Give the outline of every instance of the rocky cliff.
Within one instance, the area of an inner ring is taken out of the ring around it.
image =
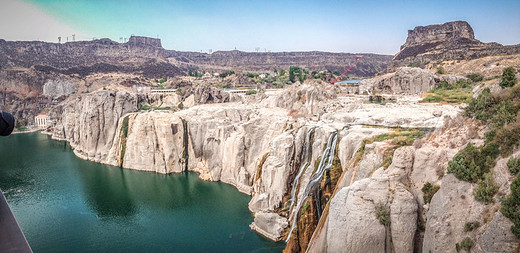
[[[398,116],[398,112],[411,106],[404,102],[387,109],[371,104],[360,104],[356,99],[341,102],[334,106],[330,106],[328,93],[318,92],[317,87],[303,86],[300,92],[287,91],[275,96],[257,95],[254,102],[248,100],[225,104],[204,104],[177,112],[153,111],[126,114],[135,110],[139,97],[123,92],[103,91],[85,95],[63,106],[63,115],[55,127],[54,137],[69,140],[76,154],[86,159],[134,169],[154,171],[161,173],[179,172],[186,169],[198,172],[203,179],[224,182],[234,185],[241,191],[253,196],[249,206],[252,212],[259,214],[253,227],[273,239],[279,239],[289,223],[287,216],[288,198],[292,189],[296,189],[293,202],[298,203],[303,196],[305,189],[313,176],[313,170],[309,169],[298,172],[305,162],[313,167],[323,155],[323,148],[334,131],[338,130],[338,158],[343,169],[350,162],[363,139],[388,130],[363,128],[363,124],[386,126],[435,127],[442,125],[443,119],[436,116],[437,106],[426,104],[411,107],[413,113]],[[458,112],[457,107],[445,106],[445,115],[453,115]],[[304,120],[316,113],[322,115],[315,122]],[[274,230],[268,225],[274,222],[280,229]],[[299,174],[299,184],[294,184],[295,174]],[[312,139],[306,138],[312,129]],[[372,117],[363,117],[368,112]],[[305,159],[306,149],[310,152]],[[354,125],[360,127],[344,127]]]
[[[497,43],[483,43],[475,39],[473,30],[467,22],[463,21],[456,21],[438,25],[420,26],[408,31],[408,36],[405,44],[402,45],[400,51],[394,56],[392,66],[401,66],[425,64],[433,61],[473,59],[491,55],[507,55],[520,53],[520,45],[504,46]]]
[[[439,77],[430,71],[417,68],[403,67],[399,67],[395,72],[379,76],[369,79],[363,80],[359,85],[360,90],[357,92],[362,93],[372,94],[372,91],[389,94],[423,94],[434,88],[438,88],[441,81]]]
[[[373,76],[388,67],[392,56],[372,54],[362,54],[340,53],[321,52],[317,51],[309,52],[246,52],[235,50],[233,51],[218,51],[211,54],[188,52],[169,51],[168,55],[175,58],[179,61],[196,65],[211,67],[256,71],[261,71],[279,69],[287,69],[291,66],[299,66],[311,70],[327,70],[343,72],[346,68],[354,62],[358,56],[363,56],[362,60],[357,63],[349,72],[349,74],[366,77]]]
[[[94,93],[80,96],[64,105],[59,120],[54,128],[53,138],[60,139],[68,141],[73,149],[75,154],[82,158],[98,162],[105,161],[108,153],[112,146],[116,137],[117,128],[119,119],[125,114],[137,110],[138,99],[137,95],[125,92],[109,91],[102,91]]]
[[[288,68],[293,65],[313,70],[336,70],[341,72],[356,59],[356,55],[344,53],[311,52],[251,53],[239,51],[222,51],[211,54],[167,50],[162,48],[160,39],[136,36],[131,36],[127,43],[120,43],[107,39],[61,43],[51,43],[36,41],[7,41],[0,39],[0,93],[3,99],[2,109],[11,112],[19,119],[25,119],[31,124],[34,116],[41,112],[48,113],[50,107],[55,106],[72,94],[88,92],[112,86],[119,86],[119,88],[131,88],[135,86],[156,86],[154,79],[183,76],[187,75],[189,70],[210,71],[270,71]],[[391,56],[370,54],[361,54],[365,57],[349,73],[360,76],[372,76],[384,69],[390,64]],[[202,92],[200,99],[210,100],[207,93]],[[235,81],[242,84],[252,82],[246,78],[247,79]],[[217,99],[228,100],[224,96]],[[191,85],[191,81],[182,85]]]
[[[360,252],[384,251],[389,252],[445,252],[455,251],[455,245],[469,234],[462,234],[467,222],[477,220],[483,225],[471,234],[477,249],[484,252],[515,248],[519,241],[507,228],[513,223],[497,212],[499,204],[487,206],[473,199],[474,184],[457,181],[451,174],[446,175],[448,163],[457,152],[469,142],[482,143],[485,125],[456,115],[461,112],[460,106],[417,103],[406,100],[384,105],[362,103],[361,97],[336,98],[333,86],[324,90],[314,86],[301,86],[294,90],[290,89],[269,95],[261,93],[244,97],[235,102],[196,105],[181,111],[135,111],[140,98],[129,93],[108,91],[87,94],[63,106],[63,115],[56,126],[54,137],[67,139],[80,157],[121,167],[165,173],[180,172],[186,170],[197,171],[204,180],[220,181],[234,185],[239,190],[253,196],[248,206],[255,216],[251,228],[273,240],[288,239],[286,252],[336,252],[346,250]],[[499,161],[494,169],[502,194],[507,194],[510,181],[505,166],[507,157]],[[428,204],[424,199],[424,186],[428,183],[441,187]],[[419,139],[424,133],[416,129],[430,129],[426,137]]]

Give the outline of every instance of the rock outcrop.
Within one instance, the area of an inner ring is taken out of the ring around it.
[[[413,163],[413,148],[408,147],[396,150],[393,162],[388,169],[379,168],[371,177],[357,181],[353,184],[338,191],[331,201],[328,216],[327,225],[321,232],[326,234],[326,243],[320,248],[311,248],[312,251],[327,252],[412,252],[414,247],[414,239],[417,222],[417,205],[413,196],[408,190],[404,183],[411,170]],[[381,219],[385,219],[389,222],[383,225]],[[381,212],[385,213],[381,218]]]
[[[440,86],[440,78],[430,71],[418,68],[404,67],[398,67],[395,73],[392,73],[370,79],[364,80],[360,83],[360,87],[370,94],[372,90],[388,94],[421,94]]]
[[[120,119],[117,125],[118,127],[113,144],[106,158],[103,162],[108,164],[132,169],[150,171],[166,174],[166,173],[181,172],[185,170],[186,161],[184,155],[185,150],[184,137],[187,134],[183,124],[182,119],[170,112],[162,111],[153,111],[144,113],[133,113],[126,115]]]
[[[516,54],[520,53],[520,45],[504,46],[497,43],[483,43],[475,39],[473,30],[467,22],[463,21],[456,21],[438,25],[420,26],[408,31],[408,37],[405,44],[402,45],[400,51],[394,56],[392,66],[405,66],[411,64],[424,64],[434,61],[472,59],[485,56],[494,55],[501,55]]]
[[[307,69],[319,71],[324,70],[338,71],[342,72],[350,65],[354,62],[359,55],[363,56],[362,60],[351,69],[348,73],[358,76],[372,76],[386,68],[389,64],[391,60],[391,56],[384,55],[368,54],[335,53],[314,51],[310,52],[247,52],[234,50],[232,51],[218,51],[211,54],[194,52],[168,51],[168,56],[176,59],[180,62],[203,66],[212,66],[216,68],[245,70],[262,71],[276,69],[287,69],[291,66],[299,66]]]
[[[77,86],[73,83],[67,80],[49,80],[44,84],[43,89],[43,96],[45,96],[49,98],[57,98],[70,95],[76,92],[77,90]]]
[[[401,49],[412,46],[425,43],[431,43],[441,41],[445,41],[463,39],[475,40],[473,28],[465,21],[456,21],[454,22],[450,22],[438,25],[420,26],[416,27],[412,30],[408,30],[408,36],[405,44],[401,46]]]
[[[137,95],[125,92],[113,91],[102,91],[80,96],[64,105],[62,114],[54,128],[53,138],[60,139],[68,141],[73,149],[75,154],[82,158],[97,162],[101,162],[105,160],[109,151],[112,147],[118,129],[118,122],[123,115],[137,109],[138,100]]]

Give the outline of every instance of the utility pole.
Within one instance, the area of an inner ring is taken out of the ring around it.
[[[61,45],[61,37],[58,37],[58,40]]]
[[[72,34],[73,42],[75,42],[75,34]]]
[[[67,35],[66,40],[68,43],[69,38]]]

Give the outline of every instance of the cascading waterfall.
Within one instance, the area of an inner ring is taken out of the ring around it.
[[[308,166],[310,162],[311,154],[311,149],[312,145],[311,141],[315,128],[311,128],[308,132],[305,141],[303,148],[302,154],[301,155],[302,161],[305,161],[303,165],[301,166],[297,175],[295,178],[292,190],[291,192],[290,205],[288,210],[290,211],[294,204],[296,200],[296,194],[299,182],[299,180],[304,172]],[[289,217],[289,219],[291,219],[292,213]]]
[[[292,219],[292,224],[286,242],[288,242],[296,225],[297,221],[298,213],[302,205],[309,196],[312,191],[315,187],[319,187],[319,183],[320,183],[323,177],[325,171],[329,170],[332,166],[333,161],[335,154],[335,149],[337,141],[337,137],[338,131],[334,131],[329,137],[327,145],[325,151],[324,151],[318,167],[315,173],[311,177],[310,181],[306,187],[303,195],[296,207],[289,218],[290,222]]]

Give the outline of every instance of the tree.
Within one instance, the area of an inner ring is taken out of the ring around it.
[[[515,69],[512,67],[508,67],[503,69],[502,79],[500,83],[500,86],[503,88],[507,87],[511,87],[518,83],[518,80],[515,75]]]
[[[293,84],[296,80],[295,79],[296,74],[298,74],[298,76],[301,76],[301,69],[297,66],[290,66],[289,71],[289,79]]]

